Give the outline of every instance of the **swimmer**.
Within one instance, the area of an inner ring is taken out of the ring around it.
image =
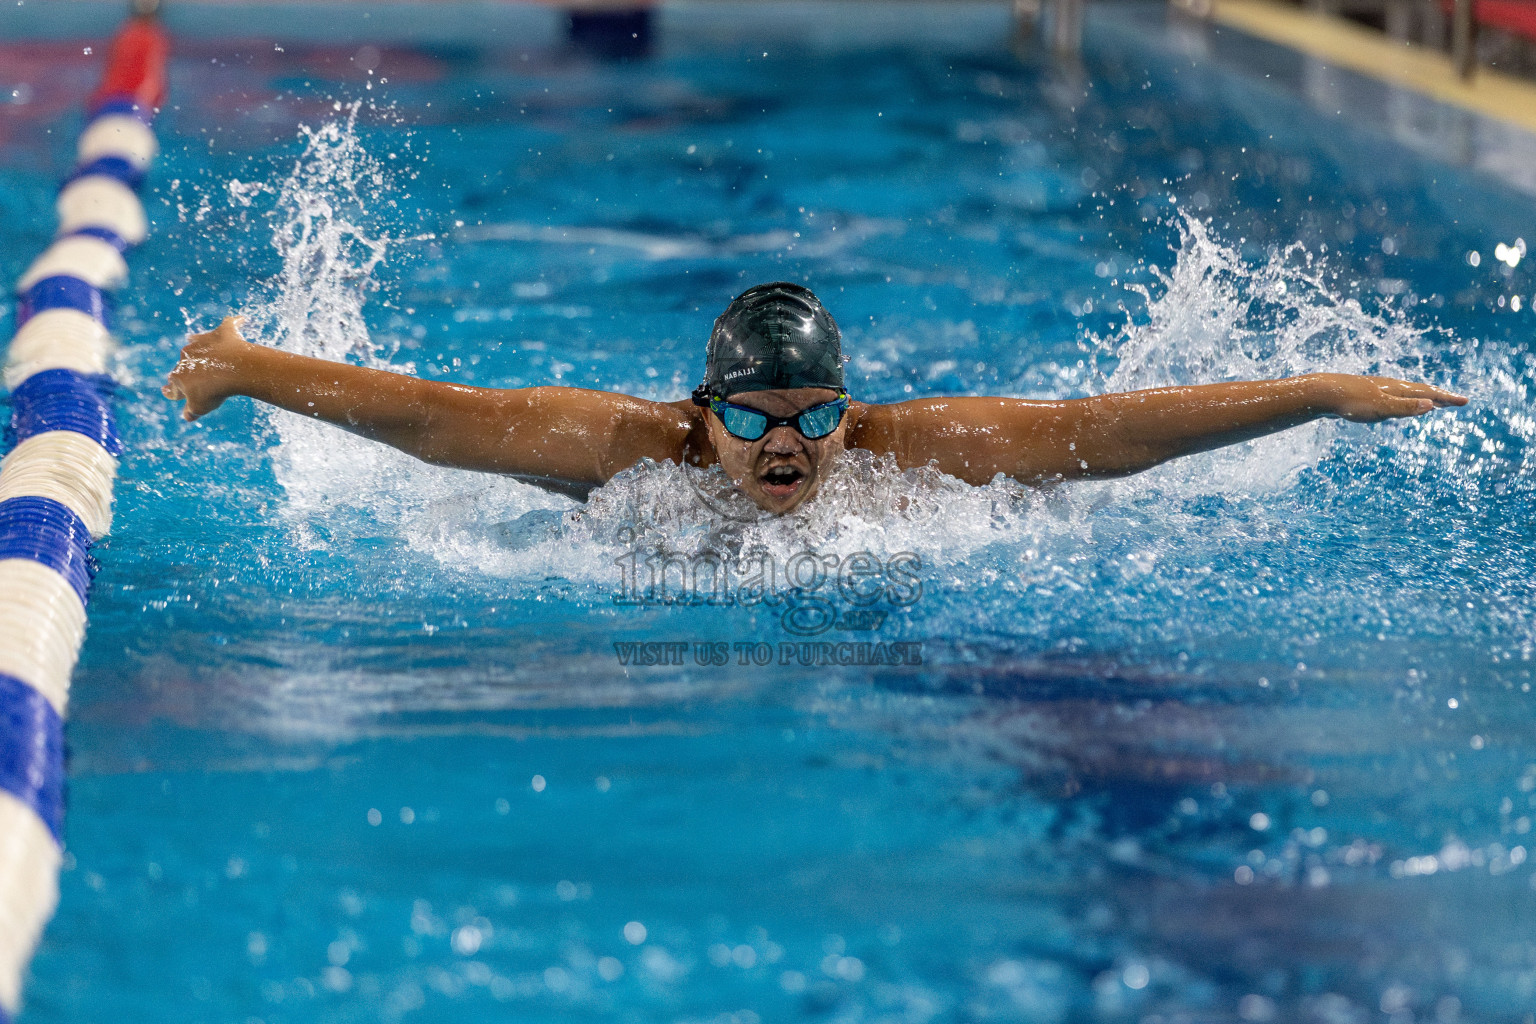
[[[1321,372],[1283,379],[1169,387],[1058,401],[990,397],[924,398],[889,404],[855,402],[845,390],[839,329],[813,293],[793,283],[772,283],[744,291],[718,318],[708,343],[704,379],[689,400],[662,403],[614,393],[567,387],[488,389],[428,380],[292,354],[244,341],[232,316],[211,332],[191,336],[162,391],[167,398],[185,401],[184,418],[194,421],[234,396],[245,396],[331,423],[434,464],[507,475],[578,499],[642,459],[721,467],[741,491],[769,513],[786,514],[813,499],[839,453],[850,447],[893,456],[902,469],[929,465],[976,486],[1000,474],[1031,485],[1132,474],[1178,457],[1244,441],[1327,416],[1365,422],[1422,415],[1438,407],[1465,405],[1467,398],[1434,386],[1389,378]]]

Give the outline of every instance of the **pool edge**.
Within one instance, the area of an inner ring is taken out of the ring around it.
[[[1472,80],[1463,80],[1456,72],[1449,56],[1419,45],[1391,39],[1377,32],[1319,12],[1282,6],[1267,0],[1217,0],[1211,17],[1215,23],[1294,50],[1418,94],[1536,134],[1536,85],[1493,70],[1481,69]]]

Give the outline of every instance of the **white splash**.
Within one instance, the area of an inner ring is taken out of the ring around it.
[[[1121,391],[1169,384],[1280,377],[1321,370],[1359,373],[1378,368],[1406,369],[1403,359],[1417,363],[1425,332],[1402,319],[1365,311],[1356,299],[1338,294],[1317,257],[1299,244],[1270,251],[1262,265],[1250,265],[1237,250],[1214,239],[1205,223],[1187,216],[1180,225],[1181,242],[1175,266],[1167,273],[1154,268],[1159,294],[1141,285],[1129,286],[1147,301],[1147,321],[1127,323],[1119,335],[1104,343],[1120,362],[1106,382],[1106,390]]]
[[[282,258],[282,269],[268,285],[274,296],[268,305],[251,310],[252,327],[271,332],[269,343],[288,351],[329,359],[354,358],[366,364],[385,365],[374,357],[362,309],[368,295],[377,289],[372,275],[396,239],[372,228],[372,200],[386,189],[385,169],[366,152],[355,130],[359,103],[348,106],[346,120],[329,122],[318,129],[300,127],[306,145],[290,174],[277,189],[272,245]],[[229,188],[232,200],[247,205],[260,187],[231,181]]]
[[[1299,244],[1271,250],[1262,264],[1252,266],[1236,249],[1213,238],[1206,223],[1186,216],[1180,224],[1180,245],[1174,267],[1165,272],[1153,267],[1158,287],[1128,286],[1146,300],[1146,320],[1129,321],[1118,334],[1097,344],[1118,362],[1102,386],[1108,393],[1181,384],[1279,378],[1314,372],[1367,373],[1409,377],[1421,377],[1427,332],[1401,316],[1366,311],[1357,299],[1339,294],[1318,257]],[[1155,486],[1187,491],[1265,493],[1290,487],[1300,472],[1319,463],[1348,428],[1332,420],[1323,420],[1231,448],[1182,459],[1136,478],[1138,487]]]
[[[1043,492],[1004,480],[974,488],[930,470],[900,471],[891,460],[849,452],[810,506],[786,518],[764,517],[716,471],[645,462],[619,475],[581,506],[510,479],[431,467],[391,449],[287,413],[272,413],[274,471],[287,496],[285,513],[300,544],[343,549],[366,537],[392,538],[467,576],[531,581],[562,580],[587,588],[612,586],[615,555],[637,548],[675,552],[766,550],[782,557],[808,549],[830,554],[912,552],[959,588],[980,563],[1018,585],[1076,586],[1110,562],[1118,573],[1144,577],[1184,547],[1218,542],[1209,537],[1177,537],[1194,523],[1180,507],[1210,494],[1258,501],[1292,486],[1300,472],[1328,458],[1341,429],[1327,422],[1179,462],[1121,481],[1074,484]],[[1145,292],[1146,315],[1098,344],[1118,362],[1104,388],[1124,390],[1167,384],[1281,376],[1316,370],[1412,374],[1429,342],[1406,318],[1367,311],[1331,286],[1320,263],[1299,246],[1274,252],[1256,268],[1212,236],[1204,223],[1188,220],[1174,266]],[[305,133],[306,150],[276,192],[280,272],[253,320],[284,350],[403,371],[377,355],[362,313],[376,272],[395,240],[375,228],[371,205],[389,185],[383,169],[364,151],[355,131],[355,107],[346,119]],[[1377,433],[1377,442],[1410,434]],[[1163,507],[1148,519],[1149,500]]]
[[[387,171],[365,149],[355,129],[359,104],[352,104],[345,119],[301,130],[306,144],[291,173],[277,189],[272,242],[283,268],[264,288],[272,297],[247,309],[248,333],[284,351],[409,374],[413,365],[392,363],[378,354],[363,313],[367,298],[378,289],[373,275],[394,245],[402,241],[377,227],[376,206],[393,186]],[[342,546],[363,536],[398,536],[448,562],[477,558],[476,546],[452,527],[454,523],[481,523],[488,512],[494,522],[535,509],[567,507],[569,502],[508,479],[430,466],[389,447],[345,433],[333,426],[272,409],[268,421],[279,442],[271,451],[274,473],[287,497],[285,513],[296,540],[303,547]],[[256,189],[234,181],[231,197],[248,203]]]

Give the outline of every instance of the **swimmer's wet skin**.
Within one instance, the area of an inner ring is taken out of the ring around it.
[[[642,459],[721,467],[742,491],[770,513],[787,513],[813,498],[836,455],[847,447],[891,454],[902,469],[930,465],[975,486],[1002,474],[1028,484],[1132,474],[1173,458],[1225,446],[1329,416],[1365,422],[1422,415],[1438,407],[1465,405],[1467,398],[1431,385],[1390,378],[1321,373],[1283,379],[1171,387],[1061,401],[1035,401],[996,397],[936,398],[873,405],[846,399],[838,326],[810,290],[793,284],[775,283],[748,289],[720,316],[707,346],[705,378],[690,400],[662,403],[614,393],[564,387],[505,390],[469,387],[300,356],[249,343],[239,335],[239,317],[226,318],[216,330],[191,336],[162,391],[168,399],[187,401],[183,416],[193,421],[234,396],[245,396],[331,423],[439,465],[504,474],[579,498]]]

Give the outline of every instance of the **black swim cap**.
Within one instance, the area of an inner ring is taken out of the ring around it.
[[[844,389],[839,327],[811,291],[794,283],[780,282],[753,287],[736,298],[715,323],[707,348],[705,378],[693,394],[696,403],[706,404],[711,396],[722,397],[743,392],[801,388]]]

